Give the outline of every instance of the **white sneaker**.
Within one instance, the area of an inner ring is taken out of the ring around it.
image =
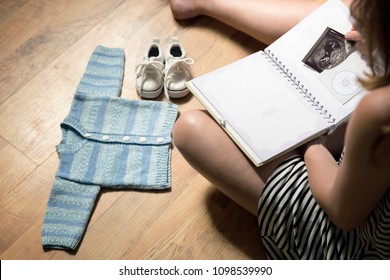
[[[149,99],[158,97],[161,93],[163,88],[163,76],[164,64],[165,60],[160,46],[160,38],[154,38],[148,49],[145,54],[143,59],[143,63],[137,65],[136,70],[136,88],[137,92],[141,97]]]
[[[186,58],[186,54],[184,50],[178,41],[178,40],[175,36],[167,50],[164,73],[164,90],[167,98],[180,98],[185,96],[189,93],[189,89],[187,87],[185,83],[191,79],[190,66],[195,62],[190,58]]]

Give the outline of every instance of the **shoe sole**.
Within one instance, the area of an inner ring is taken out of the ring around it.
[[[168,89],[166,90],[169,97],[174,98],[181,98],[187,96],[189,94],[189,90],[187,87],[186,89],[177,91],[170,90]]]
[[[161,93],[163,87],[162,86],[157,89],[158,90],[152,91],[147,91],[141,90],[137,88],[137,92],[142,98],[151,99],[157,98]]]

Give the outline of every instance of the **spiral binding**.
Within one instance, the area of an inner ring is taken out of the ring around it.
[[[307,99],[307,102],[311,103],[312,106],[315,107],[315,110],[319,111],[319,114],[330,123],[335,123],[336,119],[332,117],[332,114],[328,112],[320,102],[316,98],[293,74],[270,50],[266,50],[263,54],[272,61],[273,65],[280,69],[280,74],[284,75],[284,77],[288,79],[291,83],[299,92],[299,93],[303,95],[303,98]]]

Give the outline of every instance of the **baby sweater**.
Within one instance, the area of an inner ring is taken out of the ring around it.
[[[114,49],[98,46],[91,56],[84,74],[77,88],[69,114],[61,124],[62,140],[57,149],[60,159],[60,163],[50,196],[42,230],[42,242],[44,248],[68,249],[72,250],[77,247],[83,235],[101,187],[109,188],[162,189],[170,188],[171,184],[170,164],[171,150],[171,132],[178,113],[177,105],[165,102],[134,100],[127,100],[119,97],[122,85],[124,64],[124,49]]]
[[[147,189],[161,189],[170,187],[170,178],[169,173],[171,133],[173,123],[176,117],[176,106],[170,103],[146,101],[130,101],[125,99],[79,93],[75,96],[70,113],[61,124],[63,135],[63,141],[56,147],[60,157],[60,166],[57,173],[57,177],[64,178],[76,182],[101,185],[109,187],[119,187],[123,186]]]

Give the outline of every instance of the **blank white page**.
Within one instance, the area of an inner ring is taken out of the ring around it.
[[[205,75],[195,78],[191,82],[198,90],[198,94],[202,94],[209,104],[213,104],[216,115],[225,120],[230,129],[234,128],[233,135],[237,141],[244,141],[256,154],[262,161],[266,160],[304,140],[318,130],[323,130],[329,125],[295,88],[287,79],[282,79],[279,71],[262,52],[258,52],[236,62]]]

